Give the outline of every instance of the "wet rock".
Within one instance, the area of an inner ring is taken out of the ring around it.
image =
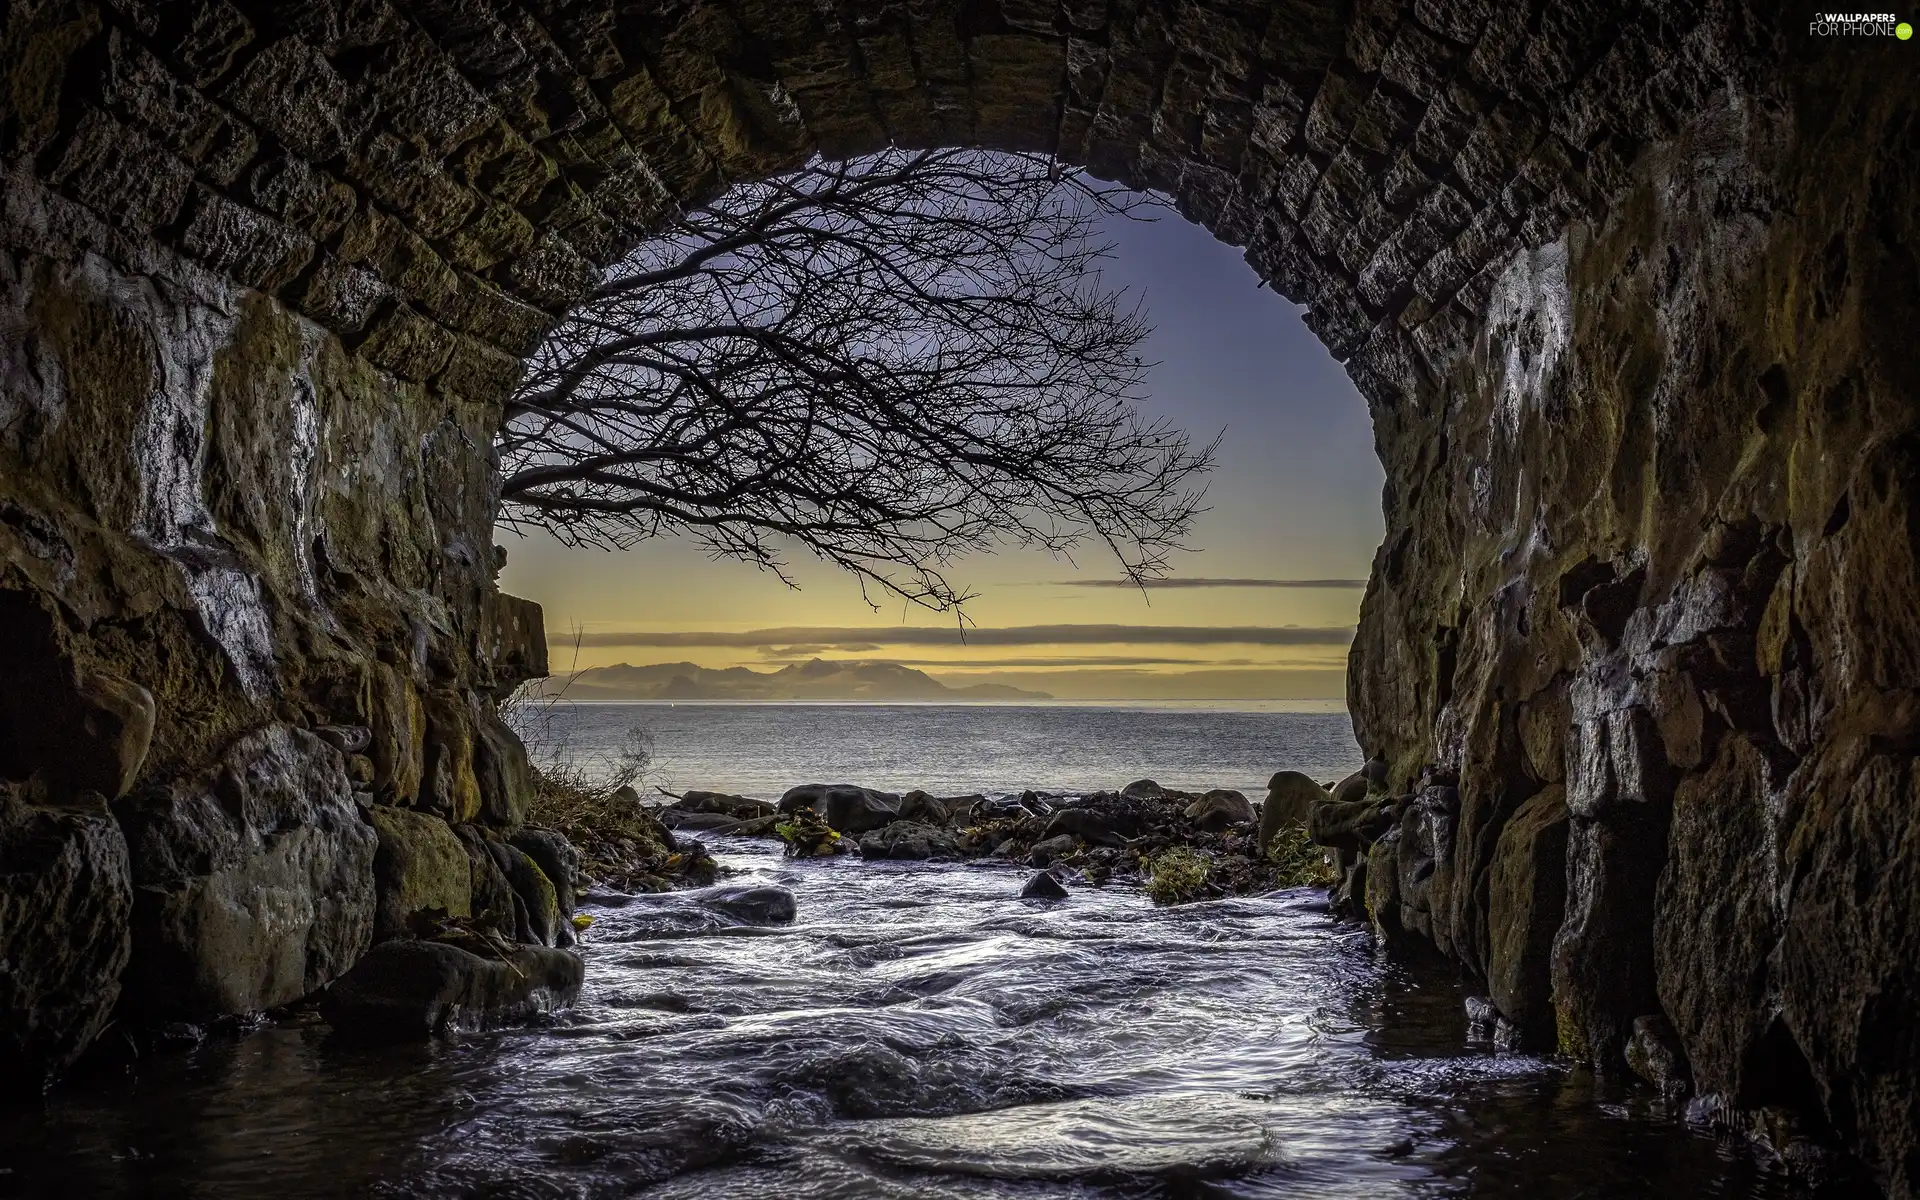
[[[548,946],[571,944],[571,930],[560,910],[557,894],[553,884],[531,857],[513,845],[490,841],[487,848],[514,893],[519,923],[516,932],[516,940]]]
[[[885,825],[899,816],[900,796],[848,784],[810,784],[789,789],[778,803],[778,812],[791,813],[802,808],[809,809],[821,816],[831,828],[843,834],[856,836]]]
[[[107,1025],[121,992],[120,976],[130,954],[129,923],[132,895],[126,843],[119,827],[104,807],[51,808],[28,805],[0,786],[0,965],[0,1082],[0,1104],[37,1095],[44,1082],[79,1056]]]
[[[731,837],[769,837],[776,836],[776,828],[784,819],[776,814],[747,820],[739,820],[727,825],[714,827],[714,832]]]
[[[400,939],[375,946],[348,973],[333,984],[320,1004],[322,1015],[337,1033],[358,1040],[381,1041],[415,1040],[457,1032],[471,1032],[518,1024],[573,1004],[584,981],[584,964],[568,951],[529,946],[516,947],[507,959],[488,958],[446,943]]]
[[[702,790],[691,790],[686,792],[672,805],[662,810],[663,820],[666,813],[675,812],[720,814],[736,821],[756,819],[776,814],[775,804],[751,798]]]
[[[447,824],[433,814],[377,805],[367,815],[379,839],[373,866],[377,899],[374,937],[382,940],[406,936],[416,915],[432,912],[464,918],[472,915],[470,869],[465,847]]]
[[[1361,852],[1389,829],[1397,825],[1404,806],[1411,803],[1410,798],[1385,797],[1357,802],[1341,802],[1330,798],[1316,785],[1312,785],[1319,798],[1309,806],[1307,824],[1309,835],[1315,843],[1332,848]]]
[[[1027,859],[1029,866],[1044,867],[1073,853],[1077,847],[1073,837],[1063,834],[1047,838],[1035,843],[1030,847]]]
[[[1330,797],[1337,802],[1350,803],[1366,799],[1372,785],[1364,770],[1355,772],[1341,780],[1330,789]]]
[[[347,969],[371,942],[375,911],[374,862],[379,838],[355,805],[339,753],[306,731],[275,724],[235,742],[217,769],[170,785],[138,791],[117,809],[128,843],[134,892],[132,956],[125,981],[132,1010],[142,1016],[190,1019],[271,1009],[315,991]]]
[[[1120,794],[1128,800],[1143,801],[1163,801],[1179,798],[1179,793],[1167,789],[1150,779],[1142,779],[1130,783],[1123,787]]]
[[[1068,898],[1069,893],[1052,871],[1042,870],[1033,875],[1022,888],[1019,896],[1024,899],[1057,900]]]
[[[1263,848],[1271,844],[1274,835],[1285,825],[1307,826],[1311,807],[1328,799],[1327,793],[1309,777],[1299,772],[1283,771],[1274,774],[1269,781],[1267,794],[1260,811],[1259,844]]]
[[[774,885],[746,886],[723,885],[685,894],[686,898],[696,904],[745,925],[768,926],[790,923],[797,917],[797,899],[790,889]]]
[[[1678,1035],[1663,1014],[1648,1014],[1636,1019],[1626,1049],[1627,1064],[1632,1071],[1670,1100],[1680,1100],[1691,1090],[1691,1078],[1687,1060]]]
[[[1252,823],[1257,819],[1252,805],[1241,792],[1229,789],[1215,789],[1207,792],[1183,810],[1183,815],[1204,830],[1219,832],[1231,825]]]
[[[1492,1001],[1513,1026],[1522,1048],[1547,1051],[1557,1045],[1551,989],[1552,944],[1564,916],[1566,893],[1566,844],[1569,819],[1561,786],[1556,784],[1528,799],[1502,829],[1489,873],[1488,908],[1489,950],[1487,984]]]
[[[530,857],[551,883],[562,915],[570,916],[576,907],[576,883],[580,876],[580,857],[576,848],[559,832],[547,829],[522,828],[509,839],[514,846]]]
[[[902,796],[898,811],[898,820],[905,822],[916,822],[923,825],[946,826],[950,822],[951,814],[947,804],[940,799],[917,789],[908,792]]]
[[[694,832],[730,829],[742,823],[741,819],[722,812],[687,811],[670,808],[659,809],[658,816],[662,823],[670,829]]]
[[[525,923],[519,902],[504,872],[489,848],[489,839],[481,829],[472,825],[458,825],[452,830],[460,840],[467,859],[470,894],[471,919],[476,927],[489,929],[510,941],[517,938]]]
[[[1062,836],[1083,840],[1091,844],[1116,848],[1124,847],[1125,839],[1121,831],[1123,826],[1137,826],[1138,822],[1127,820],[1124,814],[1117,813],[1104,806],[1096,807],[1090,805],[1082,807],[1069,807],[1058,810],[1049,819],[1043,830],[1042,839],[1051,840]]]
[[[943,829],[913,821],[899,820],[867,833],[860,838],[859,845],[862,856],[871,859],[908,859],[913,860],[959,858],[960,850],[954,835]]]

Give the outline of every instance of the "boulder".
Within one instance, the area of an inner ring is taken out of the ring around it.
[[[1648,1014],[1636,1019],[1625,1048],[1625,1058],[1630,1069],[1669,1100],[1679,1100],[1687,1095],[1692,1085],[1689,1065],[1677,1033],[1663,1014]]]
[[[1024,899],[1059,900],[1068,898],[1068,892],[1051,870],[1041,870],[1028,880],[1020,892],[1020,897]]]
[[[1328,802],[1328,793],[1309,777],[1297,771],[1282,771],[1274,774],[1269,781],[1267,795],[1261,807],[1258,837],[1263,853],[1281,827],[1291,824],[1308,826],[1310,810],[1314,804]]]
[[[782,819],[778,814],[753,819],[737,821],[725,826],[717,827],[714,832],[731,837],[768,837],[775,836],[775,830]]]
[[[948,806],[944,801],[916,788],[902,796],[898,810],[898,820],[905,822],[909,821],[932,826],[945,826],[950,823],[951,815]]]
[[[687,811],[670,807],[659,810],[657,814],[662,824],[670,829],[694,832],[727,829],[741,823],[741,819],[719,812]]]
[[[577,998],[584,979],[584,964],[574,953],[541,947],[519,946],[504,960],[482,956],[449,944],[408,939],[385,942],[375,947],[329,989],[321,1004],[321,1013],[338,1034],[365,1040],[416,1040],[453,1032],[470,1032],[516,1024],[569,1006]]]
[[[700,790],[689,790],[662,813],[673,811],[720,814],[735,820],[752,820],[775,814],[777,806],[765,801],[736,795]]]
[[[1487,982],[1490,998],[1516,1030],[1521,1047],[1548,1051],[1556,1046],[1555,1018],[1551,992],[1552,945],[1563,919],[1566,897],[1566,853],[1569,817],[1562,784],[1554,784],[1526,800],[1501,830],[1490,868],[1488,890],[1489,952]]]
[[[1342,779],[1331,788],[1331,799],[1345,803],[1360,801],[1366,799],[1369,791],[1372,786],[1364,771],[1357,771]]]
[[[1102,807],[1065,807],[1055,812],[1045,826],[1042,837],[1048,839],[1064,835],[1083,840],[1091,844],[1119,848],[1124,847],[1125,840],[1120,827],[1133,823]]]
[[[525,822],[534,791],[534,772],[524,745],[490,701],[477,703],[473,731],[473,771],[479,796],[478,819],[486,824],[504,829],[516,829]]]
[[[1076,848],[1075,838],[1062,834],[1037,841],[1030,847],[1028,857],[1029,866],[1043,867],[1074,852]]]
[[[0,787],[0,965],[0,1082],[0,1103],[36,1096],[49,1077],[73,1061],[108,1024],[121,989],[120,978],[130,953],[129,920],[132,898],[127,847],[119,826],[104,807],[56,808],[29,806]]]
[[[772,885],[750,886],[722,885],[684,894],[700,906],[729,917],[742,924],[757,926],[766,926],[791,923],[797,915],[797,901],[791,889]]]
[[[1212,789],[1183,809],[1183,815],[1207,831],[1220,832],[1235,824],[1250,824],[1257,818],[1253,807],[1243,794],[1236,790],[1226,789]]]
[[[1361,852],[1388,829],[1397,825],[1401,808],[1411,800],[1406,797],[1383,797],[1372,800],[1344,803],[1333,800],[1314,784],[1314,790],[1321,799],[1309,806],[1306,825],[1309,836],[1314,843],[1332,848]]]
[[[443,820],[431,814],[386,806],[374,806],[367,815],[379,839],[373,864],[377,898],[374,937],[380,940],[408,936],[411,918],[434,909],[454,918],[472,916],[470,870],[466,852],[459,838]]]
[[[959,845],[951,833],[943,829],[913,821],[900,820],[868,832],[860,838],[859,845],[862,856],[869,859],[897,859],[920,860],[940,858],[956,858],[960,856]]]
[[[467,857],[471,897],[471,917],[476,924],[493,930],[509,940],[516,939],[522,926],[521,906],[503,871],[489,849],[489,840],[480,828],[471,824],[452,827]]]
[[[1172,792],[1150,779],[1141,779],[1128,784],[1121,791],[1121,795],[1128,800],[1141,801],[1161,801],[1176,797],[1177,793]]]
[[[778,812],[789,813],[801,808],[810,809],[823,818],[831,828],[843,834],[856,836],[890,823],[899,816],[900,796],[848,784],[823,785],[811,784],[788,789],[778,804]]]
[[[530,857],[552,884],[562,916],[570,916],[577,906],[576,882],[580,877],[580,854],[565,835],[551,829],[523,828],[509,839],[514,846]]]
[[[127,839],[134,889],[132,952],[125,983],[139,1016],[191,1020],[274,1008],[313,992],[341,974],[363,954],[372,939],[376,901],[373,867],[379,839],[354,802],[340,753],[307,731],[274,724],[236,741],[214,770],[136,793],[116,809]]]
[[[572,944],[571,928],[561,913],[556,890],[551,881],[529,855],[512,845],[489,840],[487,849],[505,877],[516,899],[517,926],[516,940],[548,946]]]

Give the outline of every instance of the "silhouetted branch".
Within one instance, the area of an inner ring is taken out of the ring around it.
[[[688,531],[714,551],[784,573],[779,544],[786,539],[913,602],[944,609],[968,598],[942,574],[959,555],[1015,543],[1065,555],[1089,540],[1108,546],[1131,579],[1156,577],[1190,529],[1214,449],[1136,411],[1147,368],[1138,353],[1148,323],[1097,271],[1111,248],[1096,237],[1099,215],[1152,203],[1065,171],[1044,157],[955,150],[892,151],[845,163],[816,162],[792,174],[735,189],[639,249],[547,340],[510,405],[501,447],[504,522],[545,527],[568,543],[620,548],[665,531]]]

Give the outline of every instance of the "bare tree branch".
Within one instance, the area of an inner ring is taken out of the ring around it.
[[[1099,215],[1153,203],[1098,184],[1041,156],[946,150],[886,152],[840,164],[817,160],[795,173],[736,188],[636,251],[542,345],[510,406],[500,445],[504,523],[548,528],[566,543],[621,548],[664,532],[688,532],[714,552],[785,574],[781,546],[792,542],[911,602],[943,610],[969,598],[944,573],[960,555],[1018,544],[1065,555],[1089,541],[1106,546],[1135,581],[1158,576],[1190,530],[1214,448],[1136,410],[1148,367],[1138,350],[1149,329],[1141,310],[1103,282],[1098,268],[1112,248],[1097,237]]]

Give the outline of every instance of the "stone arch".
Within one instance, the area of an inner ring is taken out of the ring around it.
[[[604,266],[681,204],[820,153],[844,157],[896,142],[1045,150],[1120,182],[1164,191],[1294,301],[1367,397],[1387,471],[1386,528],[1349,670],[1355,726],[1386,783],[1343,851],[1344,893],[1387,938],[1423,937],[1454,957],[1521,1038],[1543,1029],[1605,1070],[1692,1061],[1695,1088],[1734,1104],[1756,1052],[1805,1064],[1820,1117],[1898,1194],[1914,1190],[1920,1059],[1883,997],[1920,995],[1914,681],[1920,678],[1920,478],[1910,334],[1920,310],[1918,85],[1894,43],[1812,42],[1773,5],[1546,0],[720,0],[642,5],[621,0],[22,0],[0,28],[0,587],[53,627],[34,662],[57,704],[5,707],[6,836],[51,864],[22,886],[58,892],[68,924],[126,937],[129,907],[184,881],[156,872],[168,801],[200,794],[223,758],[244,751],[309,781],[312,824],[343,820],[354,792],[439,807],[453,823],[511,830],[525,763],[491,709],[501,691],[544,666],[538,611],[493,589],[487,445],[523,358]],[[0,1059],[59,1064],[100,1028],[127,957],[113,946],[82,962],[36,942],[4,955],[44,967]],[[92,802],[45,817],[54,748],[121,766]],[[323,975],[369,936],[371,897],[288,956]],[[263,1007],[314,981],[297,970],[274,992],[226,998]],[[364,873],[362,836],[331,864]],[[91,1008],[41,1002],[91,985]]]

